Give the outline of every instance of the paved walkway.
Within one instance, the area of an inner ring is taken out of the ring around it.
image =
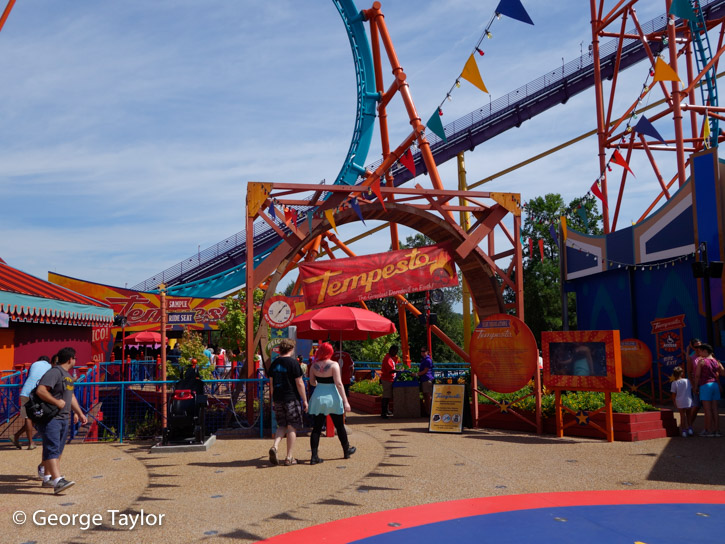
[[[632,491],[651,490],[665,498],[672,495],[671,490],[691,490],[703,492],[703,503],[718,503],[713,497],[725,496],[725,438],[671,438],[633,443],[608,443],[602,440],[554,437],[502,431],[476,430],[457,435],[429,434],[424,420],[382,420],[376,416],[353,415],[348,418],[352,444],[359,450],[350,460],[344,460],[337,438],[323,438],[321,445],[322,464],[309,467],[309,438],[299,438],[295,455],[304,463],[293,467],[271,467],[266,458],[272,439],[219,440],[205,453],[150,454],[148,445],[105,443],[67,446],[62,463],[63,473],[78,484],[57,497],[33,478],[41,450],[16,450],[9,444],[0,445],[0,495],[0,529],[3,543],[51,542],[253,542],[328,522],[405,507],[457,500],[558,492],[611,490],[624,497]],[[14,512],[22,512],[29,518],[23,525],[13,524]],[[349,535],[349,542],[364,537],[361,533]]]

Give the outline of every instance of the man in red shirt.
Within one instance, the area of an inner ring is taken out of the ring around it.
[[[397,354],[399,349],[397,345],[391,345],[388,352],[383,359],[381,366],[381,376],[380,380],[383,387],[381,417],[387,418],[393,414],[388,410],[389,403],[392,396],[392,385],[396,375],[395,368],[399,361]]]

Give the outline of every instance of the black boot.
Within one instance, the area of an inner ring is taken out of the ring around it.
[[[389,399],[385,398],[382,398],[381,405],[381,417],[383,418],[387,418],[391,415],[388,410]]]
[[[353,453],[354,454],[356,451],[356,447],[348,445],[344,450],[344,459],[349,459]]]
[[[311,456],[310,465],[315,465],[323,462],[323,460],[318,457],[317,451],[313,451]]]

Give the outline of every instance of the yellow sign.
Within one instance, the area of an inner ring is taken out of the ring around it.
[[[429,432],[456,433],[462,433],[464,403],[465,401],[465,385],[457,384],[435,384],[433,389],[432,400],[432,404],[429,423]]]

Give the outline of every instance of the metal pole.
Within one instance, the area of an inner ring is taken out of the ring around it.
[[[562,331],[569,331],[569,326],[568,322],[569,318],[568,313],[568,299],[565,287],[566,272],[565,255],[565,242],[563,238],[563,229],[560,221],[557,229],[559,233],[558,239],[559,261],[559,272],[560,292],[562,308],[561,312],[562,318]]]
[[[427,340],[428,351],[432,358],[432,340],[431,335],[430,312],[430,291],[426,291],[426,304],[425,302],[426,316]]]
[[[167,377],[166,358],[166,334],[167,312],[166,287],[163,283],[159,286],[160,296],[161,330],[161,375],[160,377],[163,382],[161,389],[162,395],[162,430],[167,429],[167,412],[166,408],[167,404],[167,388],[166,381]]]
[[[705,308],[706,312],[706,322],[708,343],[712,346],[713,345],[714,335],[712,313],[711,291],[710,280],[711,276],[707,250],[707,242],[702,242],[700,246],[700,253],[702,262],[704,262],[704,276],[703,280],[704,284]]]

